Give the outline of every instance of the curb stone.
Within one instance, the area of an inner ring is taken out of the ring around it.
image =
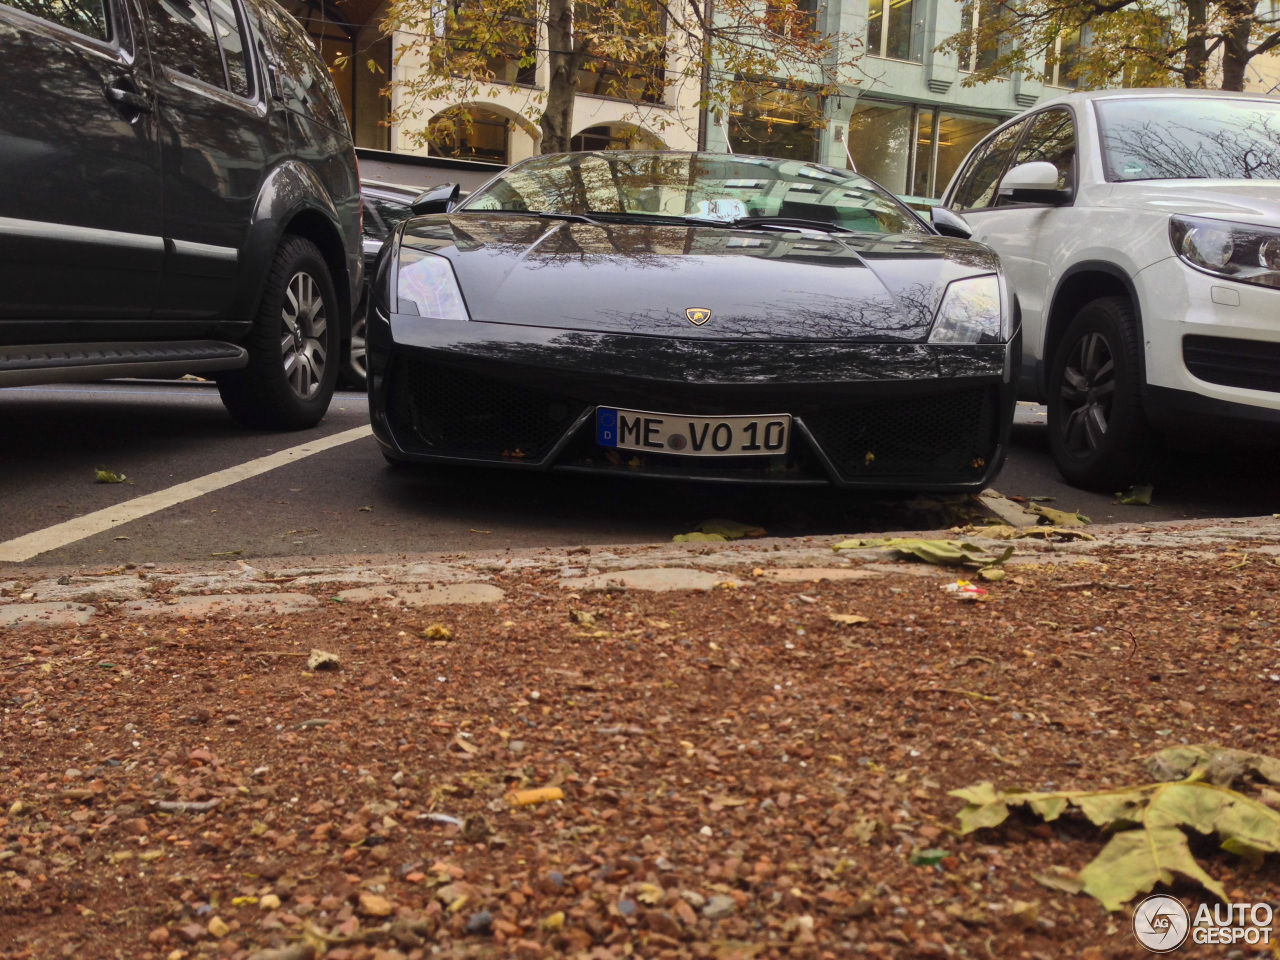
[[[348,587],[337,595],[354,603],[383,599],[411,606],[410,596],[455,597],[432,602],[497,602],[504,594],[495,582],[505,575],[532,572],[555,576],[566,589],[621,589],[646,589],[645,582],[667,589],[709,589],[722,582],[748,579],[756,567],[767,571],[771,583],[883,575],[956,576],[956,569],[895,560],[891,551],[876,549],[832,552],[832,545],[850,536],[826,535],[722,542],[521,549],[474,555],[441,555],[416,558],[333,558],[290,567],[274,559],[268,571],[240,561],[240,570],[187,568],[174,564],[148,569],[146,579],[114,569],[95,576],[92,572],[13,567],[0,585],[0,628],[33,625],[79,625],[105,613],[145,615],[204,616],[205,603],[210,614],[258,611],[288,613],[317,608],[335,587]],[[1129,554],[1151,550],[1177,550],[1182,556],[1215,557],[1224,549],[1237,549],[1271,563],[1280,551],[1280,516],[1090,525],[1092,540],[1061,543],[1036,540],[996,541],[1016,549],[1009,565],[1098,563],[1091,553],[1118,549]],[[982,528],[963,532],[946,530],[886,532],[863,536],[982,539]],[[93,592],[95,605],[69,600],[66,590],[87,598]],[[162,599],[166,595],[192,601],[190,608]],[[137,599],[140,582],[153,592],[149,599]],[[311,586],[326,597],[299,592]]]

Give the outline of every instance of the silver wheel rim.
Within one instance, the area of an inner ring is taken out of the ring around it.
[[[1064,371],[1060,394],[1063,412],[1062,437],[1065,446],[1074,453],[1088,455],[1097,451],[1105,441],[1115,393],[1115,363],[1110,347],[1102,333],[1092,332],[1082,337],[1072,348]]]
[[[366,362],[366,341],[365,336],[367,325],[367,317],[360,317],[353,326],[352,332],[349,363],[351,372],[363,379],[367,379]]]
[[[298,271],[287,284],[282,312],[283,331],[281,346],[285,375],[295,395],[304,400],[312,398],[319,392],[327,360],[326,345],[327,318],[324,301],[318,285],[312,276],[304,271]]]

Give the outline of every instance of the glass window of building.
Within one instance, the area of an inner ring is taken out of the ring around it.
[[[915,105],[859,99],[850,118],[847,140],[849,155],[857,172],[872,179],[891,192],[900,195],[906,194],[913,150],[912,142],[916,127]]]
[[[822,115],[815,93],[774,88],[763,92],[749,91],[732,106],[729,119],[729,141],[734,152],[807,161],[816,160],[820,131],[815,121]]]
[[[817,0],[766,0],[765,13],[765,23],[769,30],[782,36],[794,38],[808,38],[814,34],[816,27]]]
[[[935,199],[945,190],[956,170],[973,147],[1004,119],[966,115],[927,105],[872,100],[861,97],[855,106],[850,119],[847,142],[849,156],[857,171],[871,178],[896,194]]]
[[[1046,70],[1045,82],[1050,85],[1071,88],[1079,88],[1079,78],[1073,74],[1078,64],[1081,45],[1081,29],[1077,27],[1070,30],[1062,32],[1056,39],[1052,63]]]
[[[660,45],[641,42],[633,46],[627,59],[621,60],[614,57],[587,55],[577,76],[577,93],[635,102],[662,103],[665,93],[665,49]],[[665,35],[666,23],[664,8],[651,0],[579,0],[575,5],[575,20],[580,23],[600,22],[604,15],[599,11],[606,2],[611,9],[607,22],[623,24],[621,40],[641,41]]]
[[[481,107],[453,108],[432,120],[430,126],[432,135],[428,150],[429,155],[509,163],[509,124],[507,119],[493,111]]]
[[[923,60],[923,50],[925,6],[924,0],[871,0],[868,18],[868,30],[867,51],[871,56],[918,62]]]
[[[960,70],[967,72],[975,72],[991,68],[998,57],[1005,49],[1002,43],[995,0],[965,0],[961,8],[961,33],[971,38],[969,49],[960,56]]]

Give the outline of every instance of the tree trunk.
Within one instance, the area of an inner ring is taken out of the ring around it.
[[[1184,85],[1188,88],[1204,88],[1206,80],[1206,70],[1208,57],[1206,31],[1207,9],[1207,0],[1185,0],[1188,20],[1187,27],[1186,56],[1183,77]]]
[[[1251,33],[1255,22],[1256,4],[1248,0],[1223,5],[1228,20],[1223,39],[1222,74],[1222,89],[1239,92],[1244,90],[1245,73],[1250,57],[1248,46]]]
[[[586,51],[575,49],[573,0],[549,0],[547,21],[548,57],[550,72],[545,108],[540,123],[542,130],[541,153],[546,154],[566,152],[570,149],[573,113],[577,84],[577,73]]]

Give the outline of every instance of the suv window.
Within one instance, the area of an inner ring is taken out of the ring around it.
[[[271,3],[263,3],[260,8],[262,15],[261,25],[268,32],[280,63],[280,86],[286,108],[303,116],[310,117],[338,131],[347,132],[346,116],[332,84],[328,82],[329,70],[320,58],[310,37],[294,19]]]
[[[1052,163],[1058,170],[1058,189],[1066,189],[1074,183],[1075,139],[1073,117],[1067,109],[1051,109],[1034,116],[1031,120],[1029,129],[1016,155],[1014,165],[1039,161]]]
[[[60,0],[5,0],[7,5],[26,13],[72,30],[89,37],[106,41],[110,35],[108,11],[104,0],[81,0],[71,3]]]
[[[231,0],[208,0],[224,57],[229,89],[236,95],[247,98],[251,95],[250,69],[246,51],[246,31],[237,7]]]
[[[954,208],[960,210],[984,209],[992,205],[998,181],[1005,171],[1026,123],[1025,121],[1004,129],[984,145],[969,162],[959,181],[952,202]]]
[[[153,52],[163,64],[185,75],[218,87],[226,88],[224,68],[211,17],[205,0],[148,0],[151,26]]]

